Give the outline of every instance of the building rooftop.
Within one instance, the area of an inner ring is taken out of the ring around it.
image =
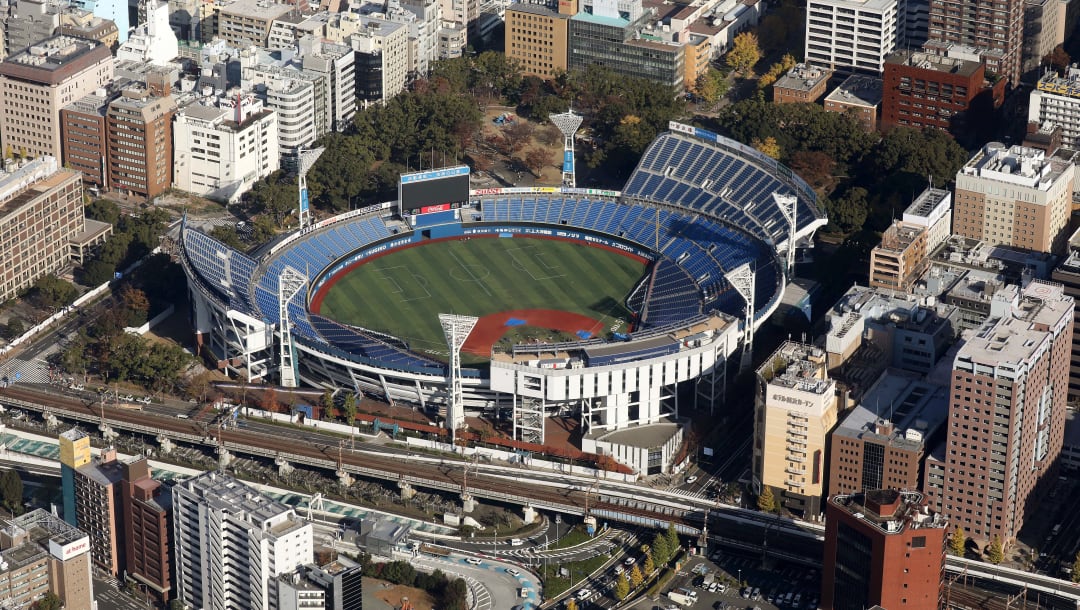
[[[1054,328],[1065,317],[1072,319],[1074,308],[1073,297],[1066,296],[1061,285],[1040,281],[1032,281],[1017,298],[996,293],[992,302],[990,316],[980,328],[965,335],[965,340],[957,355],[957,360],[964,360],[993,367],[1019,368],[1040,351],[1049,339],[1048,331],[1038,330],[1042,328]]]
[[[518,2],[514,2],[508,6],[506,10],[518,13],[524,13],[545,16],[555,18],[570,18],[570,16],[561,14],[557,11],[543,5]]]
[[[887,370],[863,396],[860,402],[839,424],[834,433],[851,438],[875,439],[883,444],[913,451],[923,448],[927,439],[946,422],[948,414],[948,388],[924,381],[919,374],[893,370]]]
[[[112,485],[120,482],[123,477],[123,472],[122,463],[115,460],[104,462],[95,459],[93,462],[77,469],[80,474],[98,485],[103,487]]]
[[[1056,71],[1049,69],[1037,83],[1037,89],[1044,92],[1062,95],[1070,97],[1080,97],[1080,66],[1074,64],[1069,67],[1065,76],[1059,76]]]
[[[27,49],[8,57],[4,63],[16,64],[34,67],[41,70],[56,70],[103,46],[95,41],[69,36],[60,35],[43,40]]]
[[[594,14],[582,11],[572,17],[571,20],[608,26],[618,28],[625,28],[629,26],[630,21],[626,19],[620,18],[594,15]]]
[[[881,103],[883,96],[883,82],[881,78],[863,75],[852,75],[846,79],[826,97],[826,101],[830,101],[850,105],[857,105],[876,108]]]
[[[76,428],[72,428],[64,432],[59,435],[60,437],[72,442],[78,441],[84,438],[88,438],[90,436],[87,433],[80,429]]]
[[[823,68],[812,66],[800,63],[798,64],[777,80],[774,84],[774,88],[778,88],[801,91],[810,91],[829,78],[831,72]]]
[[[44,545],[64,547],[87,537],[86,533],[70,525],[60,518],[43,509],[36,509],[10,520],[10,526],[20,529],[28,534],[30,539]]]
[[[986,145],[967,162],[958,175],[975,176],[988,180],[1044,191],[1049,190],[1065,171],[1067,164],[1047,156],[1044,150],[1015,145],[1007,147],[1000,143],[992,142]]]
[[[898,534],[907,529],[934,528],[946,528],[947,522],[943,516],[931,512],[922,493],[911,491],[884,490],[876,490],[852,495],[838,495],[830,498],[829,503],[887,534]]]
[[[218,11],[224,14],[234,15],[271,21],[295,10],[294,6],[286,4],[280,4],[266,0],[235,0],[234,2],[223,4]]]
[[[679,430],[680,424],[672,419],[666,417],[667,421],[660,421],[652,424],[638,425],[614,431],[604,431],[588,434],[592,438],[616,444],[630,446],[643,449],[651,449],[661,447],[671,439]]]
[[[902,251],[907,249],[925,229],[921,227],[912,227],[904,225],[898,221],[894,221],[892,225],[882,234],[882,238],[878,248],[889,251]]]
[[[951,196],[950,191],[942,189],[928,188],[917,196],[910,206],[904,212],[904,217],[911,216],[929,217],[939,205]]]
[[[230,476],[211,471],[176,484],[176,487],[194,493],[213,509],[230,515],[239,521],[248,523],[252,529],[259,529],[266,533],[280,535],[304,526],[291,507],[271,499],[249,485]]]
[[[901,50],[890,55],[886,60],[886,64],[901,65],[939,72],[968,76],[972,76],[981,68],[981,64],[975,61],[910,50]]]
[[[824,350],[811,345],[788,341],[779,347],[767,361],[760,366],[757,372],[758,376],[769,384],[821,395],[833,391],[835,384],[833,380],[827,378],[825,369],[826,355]]]

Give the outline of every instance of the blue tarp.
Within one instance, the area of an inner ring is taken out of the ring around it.
[[[583,340],[589,339],[594,335],[590,332],[585,330],[580,330],[575,333],[579,338]]]
[[[527,324],[527,320],[515,318],[510,318],[503,324],[506,326],[522,326]]]

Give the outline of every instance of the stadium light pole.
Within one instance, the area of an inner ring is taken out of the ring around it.
[[[786,267],[785,271],[787,280],[789,282],[794,275],[796,244],[797,222],[797,197],[790,195],[785,195],[775,192],[771,195],[778,208],[781,212],[788,224],[789,229],[786,253]]]
[[[743,298],[745,302],[746,311],[744,323],[742,342],[743,346],[740,365],[740,373],[748,370],[752,364],[752,347],[754,331],[753,325],[754,311],[755,283],[756,273],[749,263],[745,263],[725,274],[725,277],[732,286]]]
[[[478,321],[478,317],[449,314],[439,314],[438,316],[446,338],[450,357],[450,390],[447,400],[446,424],[450,432],[451,444],[456,444],[456,430],[464,425],[463,392],[461,378],[460,352],[461,348]]]
[[[304,275],[290,266],[286,266],[282,271],[279,277],[279,315],[280,353],[279,369],[280,385],[284,387],[297,387],[296,371],[295,367],[288,306],[291,300],[307,286],[308,278]]]
[[[319,158],[325,151],[324,147],[306,150],[302,149],[298,149],[297,153],[298,159],[298,178],[299,200],[298,214],[299,228],[303,229],[310,221],[309,199],[306,178],[307,173]]]
[[[549,114],[549,118],[564,136],[564,149],[562,169],[562,186],[572,188],[576,187],[574,149],[574,137],[583,120],[583,116],[575,114],[571,109],[564,113],[558,114]]]

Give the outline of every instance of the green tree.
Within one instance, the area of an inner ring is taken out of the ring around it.
[[[47,274],[39,278],[35,283],[30,296],[38,306],[48,308],[56,308],[68,305],[74,301],[78,294],[76,288],[70,283],[51,274]]]
[[[19,318],[11,317],[7,323],[7,324],[0,327],[0,334],[6,339],[13,339],[24,333],[24,327],[22,322]]]
[[[766,155],[774,159],[779,159],[781,155],[781,150],[776,138],[770,136],[762,140],[754,139],[751,145],[756,149]]]
[[[668,527],[665,533],[665,540],[669,549],[670,554],[669,559],[674,559],[678,553],[681,545],[674,523],[669,522]]]
[[[756,33],[748,32],[743,32],[734,37],[732,49],[727,54],[725,60],[728,66],[747,77],[752,76],[754,67],[761,58],[761,51]]]
[[[651,575],[655,570],[655,564],[651,553],[647,551],[643,564],[643,570],[646,575]]]
[[[730,88],[730,84],[724,74],[710,66],[703,73],[699,75],[695,83],[695,93],[700,97],[709,105],[715,105],[719,100],[725,96]]]
[[[1080,552],[1078,552],[1071,567],[1070,578],[1073,583],[1080,583]]]
[[[324,392],[321,398],[321,407],[324,417],[329,417],[335,406],[333,393],[328,389],[324,391]]]
[[[121,216],[121,212],[119,206],[113,201],[102,199],[95,199],[85,206],[85,216],[94,220],[111,224],[116,226]]]
[[[139,289],[135,288],[129,284],[125,284],[119,294],[120,303],[127,315],[127,325],[134,327],[140,326],[147,321],[150,307],[150,303],[145,292]]]
[[[644,579],[640,566],[635,564],[632,568],[629,575],[629,581],[632,588],[635,589],[639,587],[642,583]]]
[[[43,597],[35,602],[32,607],[36,610],[60,610],[63,606],[62,602],[58,596],[50,591],[45,593]]]
[[[995,534],[987,548],[986,555],[988,561],[993,564],[1000,564],[1004,557],[1004,551],[1003,544],[999,536]]]
[[[261,215],[256,217],[252,223],[252,229],[251,238],[257,244],[262,244],[268,242],[275,236],[276,232],[273,221],[269,216]]]
[[[964,529],[958,524],[949,539],[949,553],[956,556],[963,557],[966,552],[966,542],[967,542]]]
[[[245,250],[245,246],[241,240],[235,226],[230,224],[214,226],[209,235],[231,248],[238,250]]]
[[[446,610],[467,610],[468,606],[467,601],[467,586],[464,580],[459,577],[449,582],[445,588],[442,601],[442,607]]]
[[[345,415],[346,421],[349,425],[355,425],[355,421],[358,411],[357,398],[355,393],[351,392],[346,392],[343,402],[343,410]]]
[[[767,485],[763,485],[762,491],[757,500],[757,505],[759,510],[770,513],[776,511],[777,505],[775,497],[771,487]]]
[[[773,84],[782,76],[792,69],[797,63],[794,57],[790,54],[785,54],[779,62],[773,64],[770,68],[758,81],[758,89],[764,89]]]
[[[621,601],[627,597],[631,589],[626,572],[624,572],[617,577],[614,592],[616,599]]]
[[[565,606],[566,610],[578,610],[578,607],[576,599],[572,597],[568,597]],[[617,596],[617,591],[616,594]]]
[[[23,483],[17,471],[13,469],[5,469],[0,477],[0,498],[2,498],[3,506],[16,515],[23,513]]]
[[[116,269],[115,264],[99,259],[92,259],[85,262],[79,271],[77,280],[84,285],[88,286],[95,287],[113,280]]]
[[[182,601],[178,599],[174,599],[169,601],[169,610],[185,610],[186,607]]]
[[[664,532],[657,532],[653,540],[651,547],[653,556],[656,562],[661,565],[665,565],[670,561],[672,553],[671,547]]]
[[[861,187],[852,187],[847,190],[844,195],[837,199],[824,201],[824,206],[828,212],[830,224],[838,227],[840,231],[847,233],[857,232],[862,229],[867,219],[869,210],[868,193],[866,189]]]

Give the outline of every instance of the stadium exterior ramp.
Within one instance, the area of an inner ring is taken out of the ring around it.
[[[512,418],[516,440],[544,444],[546,419],[560,413],[582,418],[583,450],[605,453],[641,472],[669,472],[681,443],[680,387],[690,383],[697,405],[710,407],[723,401],[726,363],[739,346],[745,302],[726,280],[727,272],[749,264],[756,272],[753,326],[761,325],[778,306],[790,274],[782,255],[790,242],[808,239],[825,221],[813,193],[797,176],[758,152],[705,131],[675,124],[649,147],[623,192],[561,188],[486,189],[474,191],[454,222],[432,228],[441,238],[493,233],[578,240],[624,250],[651,260],[650,271],[626,301],[640,315],[637,329],[630,337],[609,341],[594,339],[562,344],[520,345],[493,355],[489,368],[462,370],[465,408]],[[328,218],[284,238],[253,257],[238,252],[183,222],[179,258],[188,277],[192,323],[200,346],[216,357],[220,368],[250,381],[275,382],[281,363],[292,363],[296,377],[309,386],[359,390],[392,403],[405,402],[433,415],[445,408],[449,380],[446,364],[410,349],[404,340],[324,318],[308,310],[312,296],[330,278],[368,257],[424,240],[396,217],[390,202]],[[306,279],[306,287],[283,301],[279,280],[287,267]],[[792,223],[782,214],[773,193],[795,199]],[[289,333],[280,332],[287,318]]]

